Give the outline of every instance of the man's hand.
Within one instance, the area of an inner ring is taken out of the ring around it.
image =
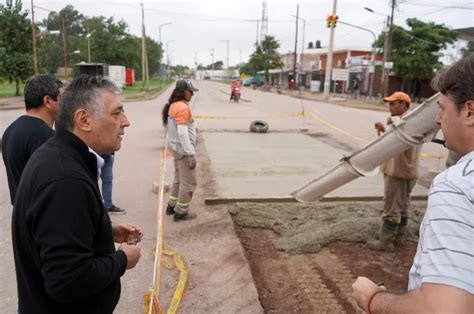
[[[191,170],[196,168],[197,163],[196,156],[194,155],[190,155],[186,157],[188,158],[189,169],[191,169]]]
[[[376,292],[380,290],[384,291],[387,289],[383,286],[379,286],[367,278],[365,277],[358,277],[356,281],[352,284],[353,295],[357,302],[359,306],[365,310],[368,314],[368,303],[371,296]]]
[[[114,242],[119,243],[123,243],[125,242],[129,244],[134,245],[141,241],[143,234],[141,230],[137,227],[131,224],[125,223],[112,223],[113,234],[114,238]]]
[[[127,264],[126,268],[127,270],[132,268],[135,267],[139,260],[141,256],[141,247],[138,245],[130,245],[126,243],[122,243],[118,249],[119,250],[121,250],[126,254],[127,258]]]
[[[376,122],[374,127],[377,131],[377,135],[379,135],[385,132],[385,128],[383,124],[380,122]]]

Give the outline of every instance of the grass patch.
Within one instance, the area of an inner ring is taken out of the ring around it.
[[[15,97],[15,92],[16,86],[15,82],[10,83],[8,80],[0,80],[0,98],[13,97]],[[23,95],[24,85],[24,83],[20,81],[19,92],[20,92],[20,96]]]
[[[149,86],[145,88],[142,84],[144,83],[141,81],[136,81],[134,86],[128,86],[123,88],[123,92],[124,94],[147,93],[156,93],[166,88],[173,82],[175,81],[171,80],[165,80],[153,79],[149,81]]]

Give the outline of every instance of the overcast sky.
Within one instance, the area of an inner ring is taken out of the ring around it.
[[[214,61],[221,60],[226,64],[228,39],[230,50],[229,57],[231,66],[241,61],[246,61],[253,50],[257,35],[257,22],[247,20],[262,19],[262,0],[202,0],[174,1],[104,0],[34,0],[35,5],[52,10],[59,10],[69,4],[86,16],[113,16],[115,20],[124,20],[129,26],[129,32],[137,36],[141,35],[141,11],[140,2],[144,2],[146,34],[155,40],[159,41],[159,25],[170,22],[173,24],[161,27],[162,39],[165,50],[168,43],[172,64],[183,64],[194,67],[195,59],[205,65],[212,63],[211,49],[214,49]],[[267,0],[268,24],[268,34],[273,36],[281,43],[280,52],[294,51],[295,33],[295,22],[296,8],[299,3],[299,16],[306,20],[305,45],[310,41],[321,40],[323,46],[327,46],[329,39],[329,30],[326,26],[326,16],[332,12],[333,0],[296,1],[280,0]],[[425,22],[443,23],[450,28],[474,27],[474,1],[460,0],[397,0],[398,5],[394,14],[394,24],[405,26],[406,18],[416,17]],[[382,14],[390,14],[389,0],[337,0],[337,14],[340,20],[372,30],[377,36],[382,30],[387,17],[365,11],[364,6]],[[350,47],[365,47],[369,50],[374,38],[369,32],[338,24],[335,33],[335,48]],[[37,8],[35,20],[43,20],[49,13]],[[301,48],[303,23],[299,23],[298,52]],[[31,10],[31,1],[23,0],[24,8]]]

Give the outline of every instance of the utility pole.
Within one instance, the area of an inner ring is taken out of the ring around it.
[[[229,40],[225,40],[227,45],[227,71],[229,68]]]
[[[324,86],[323,99],[327,101],[329,98],[330,89],[332,72],[333,55],[334,35],[334,28],[335,30],[334,24],[331,28],[330,33],[330,40],[328,50],[326,66],[325,73],[325,79]],[[332,15],[336,17],[337,1],[338,0],[333,0],[333,8]]]
[[[298,28],[299,10],[299,5],[297,5],[296,22],[295,41],[294,55],[293,70],[293,77],[294,83],[297,83],[296,82],[296,72],[297,54],[297,46],[298,32]],[[293,84],[292,88],[293,87],[294,88],[296,84]]]
[[[212,55],[211,64],[212,69],[211,76],[211,80],[213,79],[214,71],[214,48],[211,48],[211,57]]]
[[[91,59],[90,46],[90,35],[89,24],[89,20],[87,17],[87,23],[86,21],[87,29],[87,33],[86,38],[87,36],[88,52],[88,63],[91,63]]]
[[[169,43],[174,41],[172,39],[171,41],[167,41],[166,44],[167,61],[167,76],[169,80],[170,78],[170,60]]]
[[[32,38],[33,48],[34,68],[34,74],[37,75],[38,75],[38,61],[37,56],[36,37],[36,29],[34,17],[34,5],[33,0],[31,0],[31,4],[32,22]]]
[[[303,25],[302,44],[301,52],[300,65],[300,70],[301,80],[299,80],[303,86],[304,89],[305,84],[302,78],[303,78],[304,64],[304,56],[305,38],[305,28],[306,20],[300,17],[297,17],[297,19],[299,19],[303,21]],[[297,16],[293,15],[291,16],[295,16],[295,17]]]
[[[303,22],[303,29],[302,40],[302,44],[301,61],[301,82],[303,86],[303,89],[305,86],[305,82],[303,81],[304,65],[304,56],[305,38],[305,28],[306,20],[302,18],[300,18]]]
[[[170,22],[162,24],[159,25],[159,41],[160,45],[162,44],[161,35],[161,27],[173,24]]]
[[[260,35],[260,42],[262,42],[265,38],[266,35],[267,37],[268,29],[268,20],[267,5],[266,0],[263,0],[262,7],[262,21]]]
[[[65,30],[64,19],[63,15],[61,15],[62,31],[63,50],[64,60],[64,67],[65,79],[67,82],[68,78],[68,71],[67,54],[66,37]]]
[[[392,41],[393,29],[394,9],[396,5],[396,0],[391,0],[391,15],[387,19],[388,34],[386,34],[384,44],[384,59],[382,77],[382,97],[386,97],[388,94],[389,77],[390,69],[386,69],[386,62],[389,62],[391,58],[391,51]]]
[[[146,38],[144,20],[144,7],[143,3],[139,3],[142,8],[142,73],[143,87],[148,87],[148,64],[147,60],[146,43]]]

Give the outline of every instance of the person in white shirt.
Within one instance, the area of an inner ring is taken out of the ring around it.
[[[379,286],[366,277],[359,277],[352,286],[354,296],[359,306],[369,313],[473,313],[474,309],[474,53],[437,74],[432,84],[435,90],[440,91],[439,104],[440,109],[434,121],[441,126],[446,142],[446,147],[462,156],[457,163],[440,174],[434,179],[429,195],[427,209],[420,228],[420,238],[413,265],[410,271],[408,292],[401,295],[388,293],[383,286]]]

